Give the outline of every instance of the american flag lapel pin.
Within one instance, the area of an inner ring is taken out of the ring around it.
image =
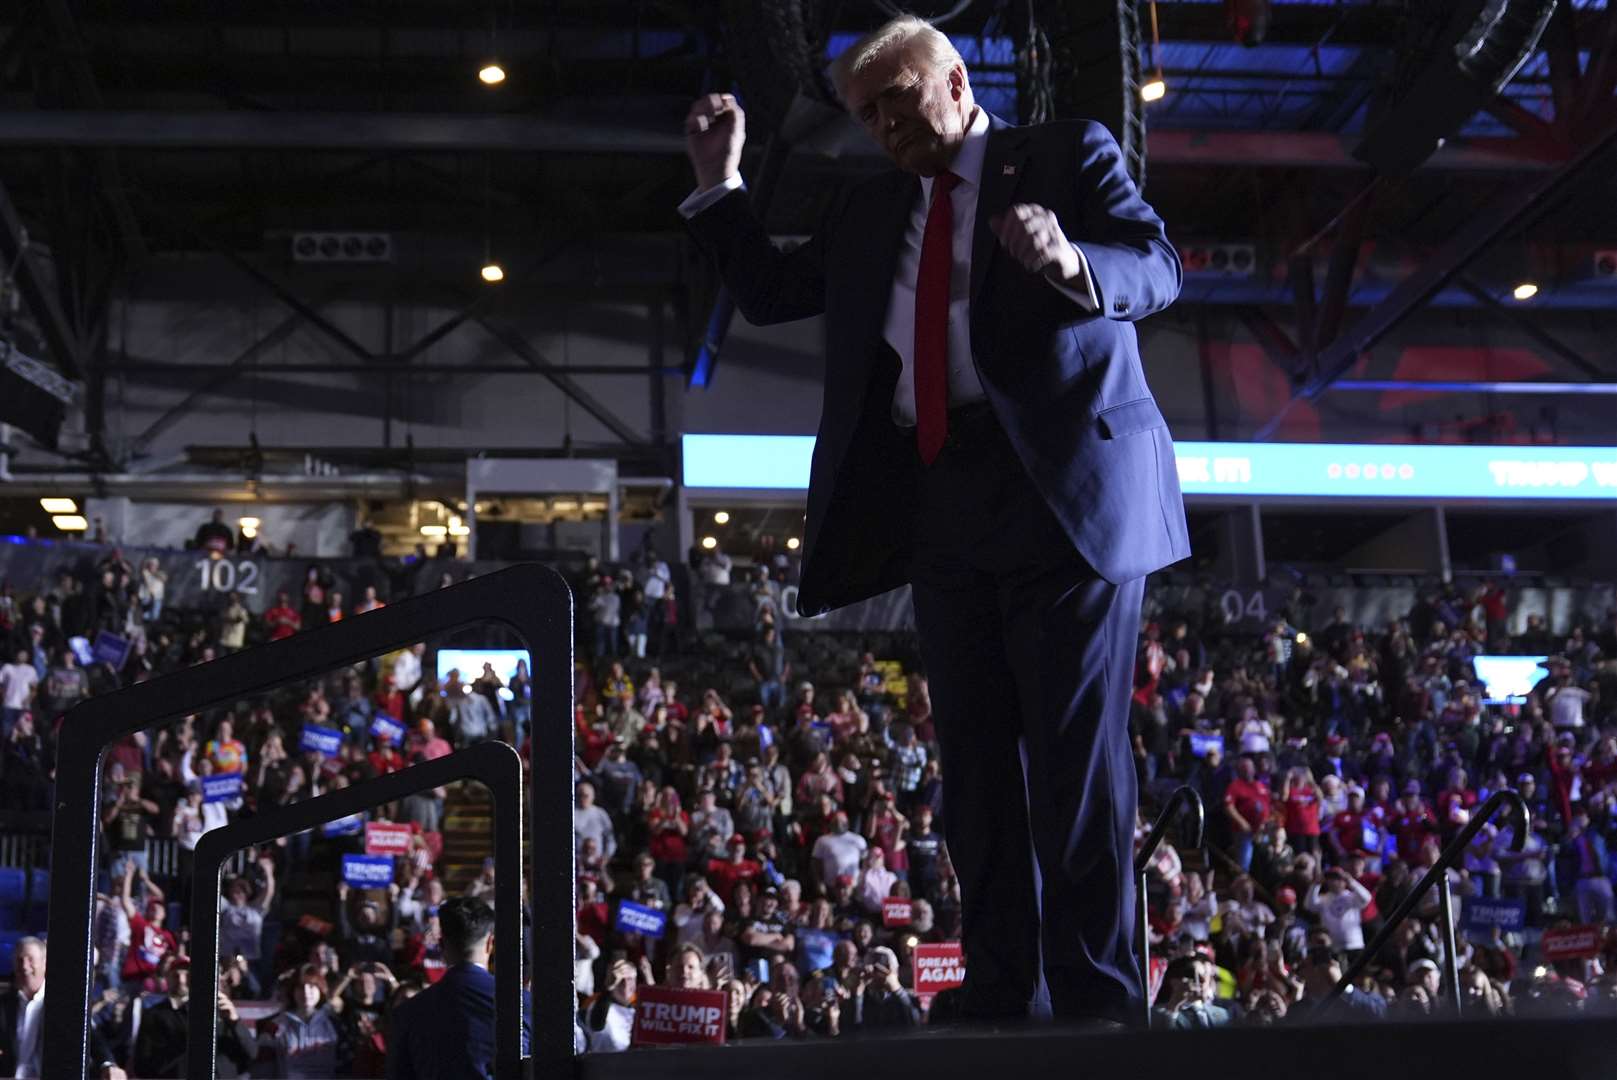
[[[1009,176],[1014,176],[1016,172],[1016,166],[1012,163],[1003,165],[1002,175]]]

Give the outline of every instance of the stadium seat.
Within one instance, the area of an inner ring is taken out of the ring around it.
[[[26,936],[23,932],[14,930],[0,930],[0,969],[9,973],[12,968],[17,943],[22,937]]]
[[[26,873],[23,869],[11,867],[0,867],[0,904],[20,904],[25,899],[27,879]]]

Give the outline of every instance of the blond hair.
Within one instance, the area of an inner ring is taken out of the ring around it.
[[[830,68],[830,76],[839,99],[846,102],[847,88],[852,79],[880,57],[896,49],[905,51],[915,61],[929,71],[940,72],[959,64],[964,69],[964,61],[948,37],[925,20],[916,16],[903,16],[894,19],[859,38],[833,61]]]

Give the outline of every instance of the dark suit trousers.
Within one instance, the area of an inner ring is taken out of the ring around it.
[[[913,600],[944,769],[945,839],[961,883],[967,976],[963,1009],[976,1017],[1098,1017],[1134,1022],[1143,987],[1134,946],[1135,880],[1131,868],[1138,788],[1127,726],[1144,579],[1113,585],[1097,575],[1067,537],[986,405],[951,412],[950,441],[930,467],[920,464],[910,433],[894,428],[914,462]]]

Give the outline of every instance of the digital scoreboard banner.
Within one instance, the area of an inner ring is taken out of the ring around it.
[[[1387,444],[1320,444],[1183,441],[1174,446],[1181,488],[1186,495],[1260,496],[1332,498],[1617,500],[1617,447],[1475,446]],[[687,488],[805,490],[808,485],[814,437],[698,434],[683,436],[684,482]]]

